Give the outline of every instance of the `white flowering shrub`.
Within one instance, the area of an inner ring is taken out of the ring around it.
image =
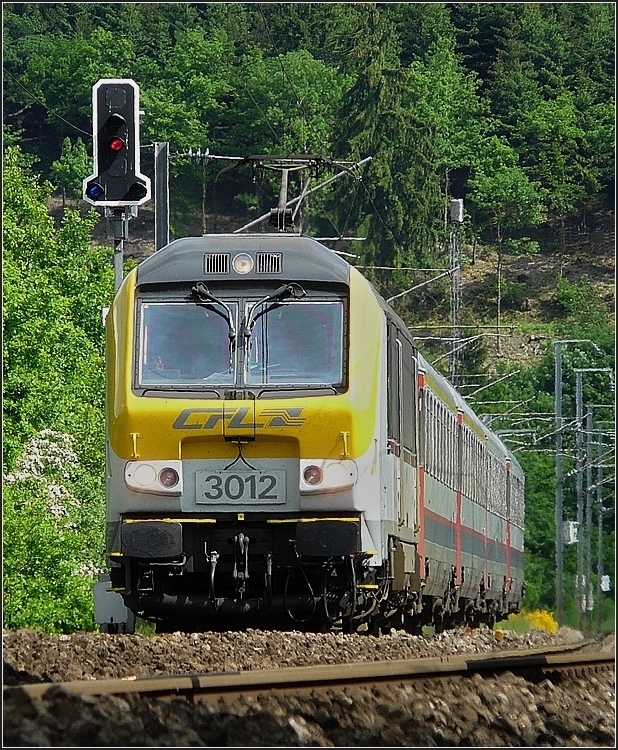
[[[47,428],[28,440],[15,463],[15,470],[3,475],[4,493],[4,627],[12,629],[23,627],[37,627],[49,632],[70,632],[77,629],[90,630],[94,628],[92,586],[103,566],[104,505],[101,487],[93,493],[93,480],[82,466],[74,447],[75,439],[69,434]]]
[[[51,474],[60,476],[67,479],[71,476],[71,471],[79,466],[79,459],[73,449],[74,439],[72,435],[49,429],[44,429],[37,435],[31,438],[26,444],[22,453],[17,460],[17,469],[15,473],[8,476],[16,479],[28,477],[43,477]]]
[[[46,428],[28,441],[16,462],[16,470],[3,476],[4,485],[30,479],[38,481],[49,512],[56,518],[68,517],[70,506],[78,509],[79,503],[71,494],[65,485],[57,483],[56,478],[68,480],[79,466],[79,459],[73,448],[74,439],[71,435]]]

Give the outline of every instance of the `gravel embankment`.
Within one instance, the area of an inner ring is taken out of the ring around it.
[[[315,691],[311,694],[263,695],[234,702],[222,698],[216,709],[179,700],[167,702],[134,696],[85,699],[68,695],[59,687],[43,700],[31,701],[24,692],[16,691],[4,702],[4,746],[124,747],[129,746],[299,746],[334,747],[383,746],[516,746],[615,747],[615,690],[613,673],[555,683],[546,679],[537,685],[507,672],[499,678],[473,677],[417,683],[412,687]],[[398,630],[376,639],[372,636],[261,631],[188,634],[176,633],[156,636],[85,634],[52,636],[36,631],[3,632],[4,685],[32,682],[133,677],[190,672],[231,671],[289,666],[425,657],[459,653],[480,653],[570,642],[582,638],[580,633],[564,628],[554,636],[538,630],[522,636],[506,631],[501,641],[490,631],[453,631],[430,637],[415,637]],[[613,650],[613,639],[603,647]]]

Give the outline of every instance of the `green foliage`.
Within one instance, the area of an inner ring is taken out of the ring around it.
[[[3,362],[4,412],[5,423],[4,465],[11,465],[26,439],[45,427],[62,430],[81,438],[82,451],[94,461],[102,446],[102,435],[92,432],[93,425],[102,423],[101,411],[104,398],[104,334],[101,322],[101,308],[109,303],[113,289],[113,275],[110,251],[90,249],[90,233],[98,216],[94,211],[84,220],[74,211],[67,211],[60,229],[56,230],[45,205],[52,187],[24,174],[19,164],[19,152],[12,147],[5,155],[4,174]]]
[[[514,130],[516,139],[521,143],[520,152],[528,174],[539,181],[548,190],[549,206],[560,214],[572,213],[588,193],[587,184],[591,178],[586,173],[586,159],[574,158],[578,153],[577,145],[584,136],[572,93],[567,91],[560,94],[550,101],[539,101],[534,108],[524,110]]]
[[[555,501],[555,477],[553,457],[549,454],[537,453],[524,453],[519,457],[526,476],[526,514],[524,546],[526,550],[525,563],[526,596],[524,605],[529,609],[553,607],[555,599],[555,531],[554,515]]]
[[[598,290],[586,274],[577,281],[573,284],[563,277],[558,278],[554,298],[566,314],[565,319],[558,326],[559,331],[570,338],[591,338],[602,346],[613,348],[614,330],[607,308],[600,297]]]
[[[68,154],[62,150],[68,136],[90,128],[91,86],[101,77],[132,77],[141,85],[143,142],[169,140],[173,151],[199,147],[231,154],[311,151],[343,159],[372,155],[374,162],[359,194],[358,207],[348,218],[333,210],[329,219],[340,227],[348,219],[358,226],[369,220],[368,262],[389,255],[396,266],[432,255],[449,193],[470,199],[468,213],[481,223],[495,214],[497,200],[488,201],[492,190],[514,189],[513,206],[522,198],[566,216],[611,189],[613,183],[614,103],[614,10],[607,4],[480,4],[272,4],[9,4],[4,5],[5,107],[10,135],[41,159],[44,174],[65,183]],[[484,146],[494,136],[506,143],[520,158],[507,172],[489,174],[484,164]],[[221,190],[247,195],[247,175],[226,174]],[[202,179],[201,165],[172,162],[172,171]],[[266,185],[268,196],[259,198],[259,211],[269,207],[278,187]],[[520,222],[527,223],[530,206],[519,206]],[[199,190],[187,202],[200,212]],[[534,196],[536,183],[547,192]],[[312,204],[317,209],[323,196],[317,195]],[[399,273],[400,286],[410,281]],[[482,175],[493,183],[482,187]],[[238,207],[229,199],[222,206]]]
[[[502,302],[503,308],[508,309],[520,310],[523,303],[527,296],[528,291],[524,285],[515,281],[510,280],[503,277],[502,282]]]
[[[516,370],[503,364],[497,368],[501,376],[510,375],[486,389],[470,402],[478,414],[492,413],[491,428],[499,432],[520,461],[526,477],[525,557],[526,594],[524,603],[527,609],[545,608],[553,609],[555,602],[556,565],[555,560],[555,382],[554,347],[550,346],[540,362]],[[563,438],[563,506],[570,521],[576,518],[574,462],[575,436],[573,421],[575,413],[575,368],[610,368],[613,361],[613,341],[607,344],[604,350],[585,341],[562,345],[563,416],[566,427]],[[574,580],[577,564],[576,547],[564,545],[563,566],[565,622],[577,627],[578,619],[574,603]],[[610,372],[588,373],[583,383],[583,404],[607,404],[613,400],[610,384]],[[613,530],[606,524],[604,535],[604,570],[614,570]],[[613,426],[613,408],[595,408],[595,421],[604,419]],[[596,532],[593,531],[593,559],[596,560]],[[565,304],[574,304],[568,298]],[[605,596],[612,599],[613,593]]]
[[[197,26],[191,29],[178,31],[176,40],[164,69],[160,70],[155,80],[141,89],[141,103],[148,115],[143,122],[144,138],[159,141],[169,141],[172,150],[183,150],[190,147],[203,146],[212,142],[212,126],[225,112],[224,101],[233,90],[230,79],[233,50],[223,29],[208,35],[203,28]]]
[[[59,230],[47,212],[47,200],[53,187],[30,175],[17,148],[8,148],[4,159],[3,284],[3,392],[4,414],[3,467],[5,485],[4,504],[4,610],[6,627],[38,627],[56,632],[93,627],[91,586],[96,568],[102,566],[104,515],[104,334],[100,308],[109,304],[114,290],[110,251],[91,249],[91,231],[99,216],[94,211],[82,220],[76,211],[67,211]]]
[[[539,254],[541,250],[540,243],[528,237],[521,237],[519,238],[508,238],[505,242],[506,251],[516,255],[532,255]]]
[[[89,175],[92,168],[92,161],[87,153],[85,145],[79,137],[76,144],[72,143],[68,137],[63,140],[61,158],[51,164],[51,177],[58,182],[63,189],[71,193],[76,197],[81,196],[83,180]]]
[[[495,226],[499,243],[501,243],[503,230],[511,230],[535,225],[541,222],[544,216],[544,190],[539,183],[529,180],[525,173],[518,165],[518,156],[516,151],[500,138],[493,136],[484,143],[482,152],[476,164],[474,176],[469,180],[471,191],[470,197],[478,207],[488,213],[490,222]]]
[[[351,35],[352,49],[349,56],[355,63],[355,81],[342,98],[337,151],[360,159],[372,155],[373,161],[350,209],[343,203],[341,191],[350,189],[344,185],[336,195],[333,224],[344,229],[350,223],[367,226],[368,242],[364,253],[366,263],[398,267],[418,265],[432,257],[442,210],[439,177],[436,170],[436,143],[433,123],[418,105],[427,87],[422,73],[416,70],[402,68],[397,57],[397,39],[388,15],[373,6],[369,13],[358,18],[358,26]],[[406,274],[398,274],[391,282],[393,287],[407,283]]]

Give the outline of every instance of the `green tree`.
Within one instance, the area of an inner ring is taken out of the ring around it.
[[[142,125],[145,140],[169,141],[172,150],[184,150],[190,147],[205,146],[212,143],[215,124],[225,111],[227,99],[232,90],[230,79],[233,50],[223,29],[209,36],[204,29],[198,26],[187,30],[180,28],[175,31],[176,41],[165,68],[157,78],[141,88],[141,102],[146,114]]]
[[[518,165],[518,155],[505,142],[494,136],[486,142],[484,150],[476,165],[474,175],[469,181],[471,199],[481,209],[487,212],[490,224],[494,227],[497,246],[497,291],[496,298],[497,352],[501,354],[500,339],[501,309],[501,289],[504,243],[509,233],[525,226],[534,226],[544,219],[544,191],[538,182],[529,180],[525,173]]]
[[[435,129],[424,117],[419,101],[424,84],[420,71],[403,69],[398,61],[396,33],[393,26],[381,9],[372,5],[358,10],[357,27],[350,41],[349,61],[354,61],[349,70],[356,78],[342,100],[337,148],[339,158],[358,160],[370,156],[373,160],[357,190],[350,209],[349,194],[343,202],[341,191],[337,192],[337,205],[333,213],[338,230],[343,234],[348,226],[368,235],[368,243],[363,246],[366,264],[401,267],[422,264],[434,255],[437,225],[442,212],[439,191],[439,179],[436,173]],[[407,283],[410,275],[401,273],[387,277],[392,289]],[[347,185],[340,189],[349,192]]]
[[[556,326],[558,333],[564,337],[573,338],[590,338],[610,353],[614,348],[614,327],[611,316],[596,287],[587,275],[584,275],[574,283],[563,277],[558,277],[554,299],[566,315]]]
[[[62,188],[63,208],[65,208],[67,191],[75,197],[81,197],[83,180],[89,175],[92,169],[92,161],[80,137],[74,145],[68,137],[63,140],[61,158],[51,164],[51,177],[59,183]]]
[[[477,161],[485,137],[487,105],[478,95],[478,82],[475,75],[466,72],[455,53],[453,41],[445,36],[437,40],[427,52],[423,62],[416,61],[411,64],[411,86],[415,103],[414,111],[424,122],[428,123],[435,134],[436,167],[441,180],[445,216],[452,187],[450,174],[457,170],[467,175]],[[461,197],[465,188],[465,181],[461,179],[455,186],[456,196]]]
[[[475,72],[482,84],[483,95],[491,94],[491,82],[490,71],[504,43],[504,38],[523,11],[524,5],[519,3],[492,3],[488,4],[468,3],[452,3],[448,8],[456,32],[457,52],[462,55],[466,68]]]
[[[587,193],[586,178],[586,167],[582,160],[579,145],[584,135],[575,106],[573,95],[567,90],[552,100],[542,100],[534,108],[522,112],[514,131],[517,141],[521,144],[519,151],[529,177],[539,181],[547,191],[548,208],[559,216],[561,226],[561,250],[565,251],[565,218],[580,206]]]

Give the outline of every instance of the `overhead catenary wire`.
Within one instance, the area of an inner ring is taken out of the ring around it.
[[[340,172],[306,192],[305,197],[310,195],[338,179],[348,174],[349,170]],[[261,222],[270,217],[270,212],[265,214],[235,230],[234,233],[239,233]],[[300,200],[300,196],[297,197],[290,200],[285,203],[286,208],[293,206]],[[353,167],[357,168],[372,160],[372,157],[366,157],[366,158],[356,163]]]
[[[282,70],[288,81],[296,97],[298,106],[300,107],[309,130],[313,130],[303,104],[299,98],[294,86],[286,71],[272,37],[262,9],[258,3],[259,11],[263,18],[266,30],[269,35]],[[370,193],[361,178],[359,178],[359,188],[361,184],[367,196],[377,217],[386,230],[387,234],[397,247],[401,249],[393,234],[384,220]],[[257,103],[241,77],[240,81],[255,105],[279,143],[281,142],[272,125]],[[154,8],[157,13],[175,28],[190,39],[191,38],[186,31],[170,20],[156,8]],[[355,200],[358,193],[358,187],[355,196]],[[260,220],[255,222],[256,224],[263,219],[261,217]],[[352,209],[350,208],[348,219]],[[327,182],[322,187],[326,186]]]
[[[86,135],[92,140],[92,133],[85,131],[64,118],[49,107],[31,92],[9,71],[3,66],[3,71],[16,83],[36,102],[45,108],[44,109],[74,129]]]
[[[187,208],[192,212],[193,208],[189,203],[180,189],[170,174],[169,179],[172,186],[176,191]],[[202,232],[205,232],[206,227],[203,225],[202,221]]]
[[[386,302],[390,302],[393,300],[401,297],[409,293],[427,285],[448,275],[459,269],[458,268],[449,269],[445,272],[433,278],[412,287],[400,293],[387,298]]]
[[[420,272],[434,272],[451,271],[454,269],[440,268],[421,268],[406,266],[399,267],[393,266],[385,266],[363,265],[356,265],[355,268],[359,268],[375,270],[417,271]],[[444,326],[447,327],[451,326]]]
[[[516,370],[501,377],[497,380],[491,383],[482,386],[470,394],[464,397],[466,398],[471,398],[478,393],[508,378],[520,373],[520,370]]]

